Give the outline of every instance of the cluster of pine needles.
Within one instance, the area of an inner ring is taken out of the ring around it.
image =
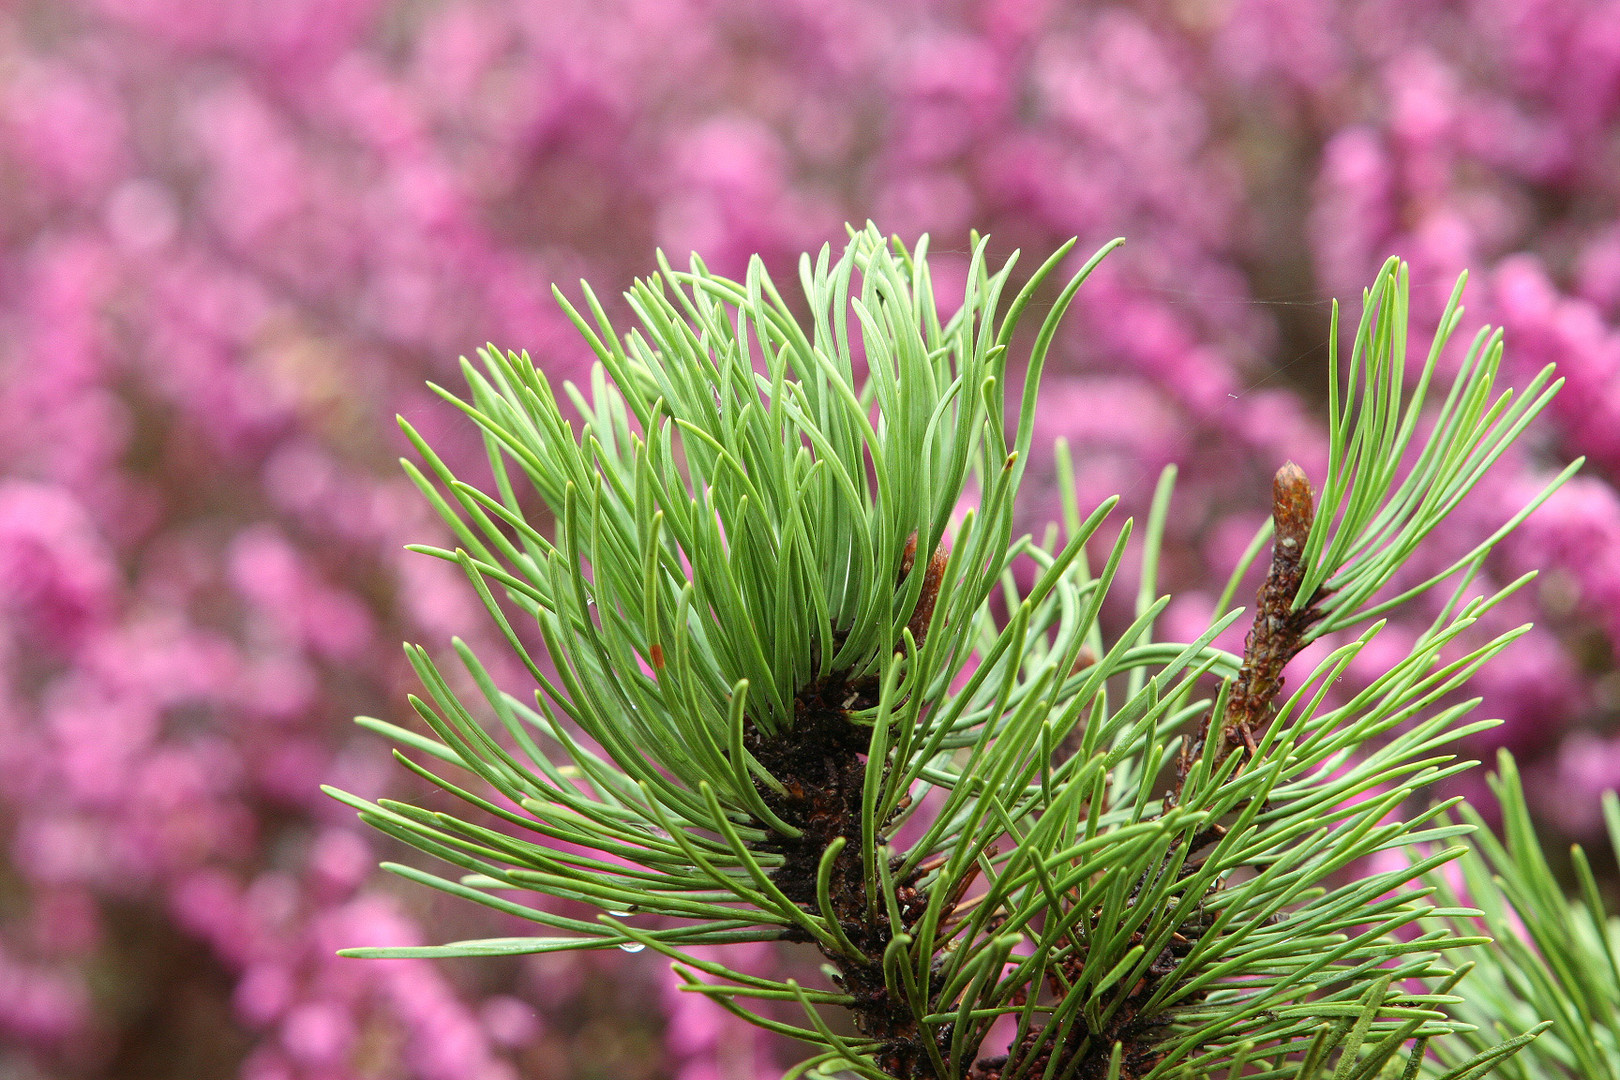
[[[587,389],[565,385],[566,406],[527,355],[486,350],[463,398],[441,391],[482,433],[493,482],[467,484],[406,424],[420,461],[405,467],[453,533],[454,546],[419,549],[460,566],[534,686],[512,693],[457,639],[457,672],[409,646],[426,693],[410,702],[428,731],[361,718],[402,747],[401,761],[476,811],[467,817],[334,791],[370,824],[459,870],[451,876],[385,863],[392,873],[538,924],[543,934],[409,949],[351,949],[351,956],[497,956],[612,947],[669,958],[689,990],[811,1049],[787,1075],[902,1080],[1151,1080],[1174,1077],[1620,1076],[1612,1035],[1620,988],[1614,933],[1588,870],[1581,902],[1565,901],[1529,831],[1509,761],[1500,780],[1511,813],[1505,848],[1453,803],[1424,806],[1419,795],[1468,768],[1453,744],[1489,726],[1456,691],[1523,632],[1486,636],[1483,619],[1527,578],[1494,592],[1477,588],[1490,549],[1579,465],[1480,545],[1421,582],[1399,572],[1559,388],[1548,369],[1518,393],[1496,390],[1501,334],[1480,330],[1437,406],[1436,366],[1462,316],[1460,280],[1422,364],[1407,363],[1407,268],[1391,259],[1365,294],[1347,363],[1331,335],[1330,459],[1319,490],[1291,463],[1276,475],[1273,516],[1232,572],[1206,630],[1190,643],[1158,640],[1157,568],[1176,472],[1162,475],[1144,526],[1113,520],[1117,500],[1079,508],[1066,448],[1057,447],[1064,516],[1040,538],[1014,535],[1014,501],[1032,452],[1037,384],[1066,308],[1111,243],[1060,283],[1068,244],[1013,290],[1015,260],[993,271],[976,236],[961,302],[935,297],[924,241],[912,252],[870,227],[799,265],[802,297],[787,301],[756,259],[742,281],[666,264],[625,296],[638,326],[621,336],[587,286],[582,310],[558,297],[599,359]],[[1333,689],[1394,608],[1417,601],[1436,613],[1405,657],[1352,693]],[[758,941],[808,942],[825,961],[816,985],[731,971],[706,946]],[[1270,552],[1253,611],[1233,604],[1247,574]],[[1133,600],[1117,577],[1131,544],[1142,552]],[[1288,664],[1321,638],[1323,659],[1303,673]],[[1241,655],[1214,643],[1247,618]]]

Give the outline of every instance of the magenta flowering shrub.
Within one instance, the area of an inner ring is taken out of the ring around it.
[[[367,0],[25,0],[0,15],[0,849],[0,1072],[29,1076],[241,1076],[247,1079],[772,1076],[771,1046],[703,1001],[675,995],[660,962],[612,955],[492,969],[336,960],[338,945],[445,940],[481,915],[392,888],[372,871],[383,851],[316,784],[377,793],[404,782],[380,743],[348,723],[356,712],[402,719],[408,679],[398,640],[439,641],[483,624],[461,581],[400,548],[437,528],[396,465],[395,411],[474,462],[474,433],[422,387],[486,339],[530,350],[554,377],[584,372],[584,350],[549,299],[551,281],[625,282],[650,268],[655,244],[733,273],[756,251],[784,278],[793,258],[868,216],[906,237],[931,230],[941,278],[972,227],[1038,255],[1070,236],[1131,238],[1089,283],[1049,372],[1038,441],[1074,444],[1082,506],[1116,490],[1141,507],[1162,464],[1183,465],[1167,572],[1181,599],[1168,618],[1199,622],[1265,509],[1270,473],[1288,457],[1320,477],[1326,296],[1352,294],[1390,252],[1412,260],[1417,321],[1436,316],[1457,270],[1474,268],[1469,320],[1505,323],[1515,379],[1554,360],[1569,383],[1537,435],[1470,504],[1479,527],[1505,519],[1564,459],[1586,453],[1592,464],[1512,539],[1490,574],[1506,581],[1533,562],[1555,566],[1511,614],[1540,626],[1474,688],[1548,796],[1541,812],[1574,834],[1595,824],[1595,792],[1620,780],[1620,745],[1602,733],[1620,697],[1611,658],[1620,633],[1620,169],[1620,5],[1572,0],[1146,2],[1084,7],[1002,0],[957,4],[863,0],[539,0],[526,4]],[[1057,511],[1051,473],[1031,526]]]

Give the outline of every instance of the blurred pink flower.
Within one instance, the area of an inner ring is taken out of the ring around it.
[[[85,990],[85,971],[106,971],[175,1010],[193,999],[109,966],[134,933],[123,911],[201,945],[236,1025],[242,1078],[573,1076],[569,1010],[607,1007],[584,972],[613,971],[622,999],[663,1002],[664,1016],[629,1009],[663,1057],[648,1069],[695,1079],[768,1076],[786,1050],[674,986],[652,957],[563,955],[490,969],[335,959],[335,948],[523,931],[387,882],[369,868],[398,846],[365,835],[317,784],[379,793],[411,782],[348,717],[363,712],[409,723],[410,674],[394,643],[468,636],[517,692],[528,692],[455,569],[400,550],[441,533],[395,464],[399,412],[460,468],[481,469],[477,434],[421,384],[457,384],[456,359],[487,341],[530,351],[552,379],[583,378],[590,354],[549,299],[586,276],[608,300],[664,246],[675,263],[697,246],[716,270],[739,271],[754,252],[787,284],[798,256],[870,217],[907,235],[934,229],[943,308],[961,285],[968,228],[1035,262],[1064,239],[1131,238],[1081,293],[1050,362],[1024,521],[1037,529],[1059,511],[1049,441],[1071,440],[1083,507],[1117,491],[1138,516],[1164,463],[1182,466],[1161,586],[1182,593],[1161,626],[1193,634],[1264,511],[1271,471],[1291,457],[1320,482],[1327,295],[1353,298],[1388,253],[1412,260],[1415,319],[1431,324],[1463,265],[1475,270],[1469,319],[1504,323],[1513,382],[1552,360],[1570,382],[1550,413],[1436,545],[1455,556],[1511,513],[1567,456],[1589,454],[1588,472],[1542,509],[1488,568],[1486,584],[1550,565],[1499,617],[1539,627],[1476,686],[1505,741],[1558,781],[1543,787],[1564,828],[1587,831],[1596,790],[1620,782],[1620,761],[1580,733],[1611,718],[1612,649],[1620,636],[1619,376],[1620,188],[1610,149],[1620,114],[1620,7],[1563,0],[1123,3],[1102,8],[989,0],[962,6],[858,0],[638,0],[495,5],[478,2],[33,0],[0,16],[0,667],[0,834],[18,883],[0,926],[0,1030],[33,1072],[104,1076],[129,1023]],[[1433,608],[1389,626],[1361,663],[1399,652]]]

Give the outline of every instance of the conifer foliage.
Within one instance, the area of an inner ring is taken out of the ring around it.
[[[558,297],[599,358],[588,389],[565,386],[579,429],[527,355],[486,350],[463,398],[440,391],[482,431],[494,479],[487,491],[460,480],[407,424],[421,463],[405,467],[454,532],[456,548],[420,550],[459,564],[536,688],[502,688],[459,640],[452,672],[420,646],[407,650],[427,692],[411,701],[426,730],[360,720],[401,744],[403,763],[468,804],[466,817],[333,791],[372,825],[457,868],[449,877],[388,863],[390,872],[539,924],[542,935],[350,955],[488,956],[613,947],[669,957],[690,990],[811,1048],[789,1075],[945,1080],[1478,1076],[1533,1039],[1540,1016],[1486,1038],[1462,1016],[1464,953],[1486,940],[1468,903],[1435,882],[1470,828],[1413,796],[1463,769],[1453,743],[1486,726],[1452,692],[1518,634],[1481,639],[1475,624],[1523,580],[1491,596],[1470,591],[1484,557],[1533,505],[1447,568],[1391,597],[1386,586],[1557,389],[1549,368],[1518,393],[1495,389],[1501,336],[1481,329],[1442,396],[1435,382],[1440,354],[1462,318],[1460,281],[1422,363],[1407,363],[1407,269],[1391,259],[1366,294],[1347,362],[1332,348],[1331,457],[1319,492],[1292,462],[1276,474],[1273,524],[1256,537],[1207,629],[1190,642],[1158,641],[1157,555],[1175,481],[1166,470],[1144,528],[1072,502],[1044,537],[1014,536],[1014,500],[1031,452],[1036,387],[1061,317],[1110,244],[1059,283],[1073,244],[1056,251],[1014,292],[1014,262],[992,269],[976,236],[963,296],[936,297],[926,257],[869,228],[799,264],[803,297],[787,300],[756,259],[742,282],[666,264],[626,295],[638,326],[621,336],[587,286],[582,309]],[[1330,692],[1390,609],[1433,589],[1439,615],[1402,660],[1351,697]],[[697,947],[745,941],[810,942],[825,960],[826,981],[811,985],[730,971]],[[1102,614],[1130,545],[1141,543],[1143,564],[1130,625],[1106,633]],[[1213,643],[1246,613],[1230,601],[1269,541],[1270,559],[1241,656]],[[1312,671],[1284,671],[1301,648],[1329,634],[1333,647]],[[565,911],[512,899],[527,891],[574,902]]]

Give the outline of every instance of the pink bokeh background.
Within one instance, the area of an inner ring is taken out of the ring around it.
[[[476,458],[476,436],[425,389],[485,340],[529,350],[552,379],[579,378],[587,356],[548,294],[585,276],[606,296],[652,268],[655,247],[736,273],[752,252],[790,281],[795,257],[869,218],[906,238],[932,232],[941,278],[960,273],[970,227],[1038,258],[1067,238],[1130,240],[1084,289],[1050,367],[1037,444],[1064,435],[1076,448],[1082,506],[1120,490],[1139,513],[1164,463],[1183,466],[1167,559],[1171,633],[1195,632],[1265,508],[1270,472],[1291,457],[1320,478],[1328,297],[1353,299],[1388,253],[1412,261],[1414,318],[1426,336],[1460,268],[1474,271],[1465,336],[1483,321],[1506,324],[1511,381],[1556,361],[1570,385],[1438,544],[1465,550],[1578,453],[1592,462],[1490,565],[1494,581],[1548,568],[1500,619],[1539,627],[1471,687],[1506,724],[1469,749],[1508,745],[1521,755],[1549,830],[1590,840],[1598,791],[1620,781],[1615,645],[1620,619],[1620,4],[1595,0],[1170,0],[1088,5],[1022,0],[534,0],[22,0],[0,8],[0,1077],[321,1079],[770,1078],[793,1053],[686,994],[655,958],[614,953],[480,964],[337,960],[337,947],[513,933],[512,925],[377,873],[376,860],[403,856],[317,789],[420,795],[380,741],[349,723],[358,712],[404,721],[410,680],[397,643],[483,633],[475,599],[453,575],[401,548],[439,528],[396,466],[401,412],[457,461]],[[1035,466],[1025,507],[1032,528],[1057,513],[1054,477]],[[764,968],[799,961],[754,948],[727,959]],[[1380,646],[1393,656],[1427,618],[1419,611]]]

